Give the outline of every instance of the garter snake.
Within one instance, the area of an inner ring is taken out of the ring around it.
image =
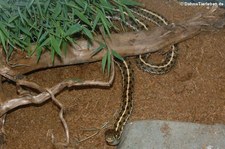
[[[133,106],[133,97],[132,97],[134,81],[133,71],[130,67],[130,64],[124,60],[121,62],[116,62],[119,67],[122,74],[123,86],[123,91],[122,100],[121,109],[119,113],[119,118],[118,116],[115,123],[113,129],[110,129],[106,130],[105,135],[106,142],[110,145],[116,145],[120,142],[120,138],[123,131],[123,129],[128,119],[131,114]]]
[[[122,74],[123,82],[123,89],[122,104],[121,109],[114,125],[113,129],[110,129],[106,130],[105,134],[105,138],[106,142],[110,145],[117,145],[120,143],[120,139],[125,125],[128,119],[131,114],[133,107],[133,99],[132,95],[133,91],[133,73],[131,69],[130,70],[130,65],[124,60],[121,62],[116,62],[118,65]],[[174,65],[176,61],[177,57],[177,49],[175,45],[172,45],[171,48],[166,54],[165,60],[161,63],[159,64],[155,64],[151,62],[147,62],[149,55],[139,55],[139,57],[137,61],[137,65],[144,71],[148,72],[152,74],[156,74],[158,75],[167,73]],[[134,8],[130,8],[131,12],[135,15],[135,22],[137,23],[132,23],[132,21],[129,21],[123,22],[125,25],[135,31],[139,31],[139,26],[140,26],[148,31],[148,27],[146,26],[144,22],[149,21],[158,26],[164,25],[168,25],[169,23],[168,22],[165,18],[158,14],[152,11],[139,7],[132,7]],[[108,18],[112,20],[114,20],[122,22],[121,18],[117,16],[109,16]],[[123,13],[127,15],[125,12]]]

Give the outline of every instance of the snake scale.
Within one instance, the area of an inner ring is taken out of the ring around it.
[[[120,69],[122,75],[123,83],[123,91],[121,108],[117,118],[114,124],[114,128],[106,130],[105,135],[105,139],[108,145],[118,145],[120,142],[121,136],[123,132],[124,127],[131,114],[133,107],[133,96],[134,80],[133,71],[130,67],[130,63],[125,60],[121,62],[116,61],[116,62]],[[164,60],[162,63],[158,64],[153,63],[148,61],[149,54],[139,55],[137,60],[137,64],[139,68],[146,72],[159,75],[164,74],[171,70],[171,69],[175,64],[177,59],[178,51],[177,47],[174,45],[172,45],[170,50],[167,52]],[[148,30],[148,28],[145,22],[148,21],[158,26],[167,25],[170,23],[163,17],[157,13],[140,7],[134,7],[130,8],[135,17],[135,22],[133,21],[127,21],[122,23],[126,24],[124,25],[130,28],[134,31],[139,31],[140,29],[138,28],[143,28],[147,30]],[[117,16],[108,16],[109,19],[114,20],[121,22],[122,22],[121,18]],[[128,16],[129,15],[124,12],[124,14]]]

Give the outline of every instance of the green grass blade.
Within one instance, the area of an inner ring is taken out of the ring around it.
[[[103,56],[102,61],[102,68],[103,74],[105,72],[106,62],[107,64],[107,60],[108,50],[107,53]]]
[[[57,38],[53,37],[55,36],[50,36],[50,42],[52,49],[53,47],[53,51],[55,51],[59,56],[63,55],[61,53],[60,45],[61,47],[61,40]]]
[[[110,73],[111,65],[111,53],[109,52],[107,52],[107,62],[108,74]]]
[[[114,50],[112,50],[112,55],[118,59],[122,61],[124,60],[122,56],[121,56]]]
[[[114,0],[110,1],[106,0],[57,0],[54,1],[50,0],[0,0],[0,43],[4,50],[10,53],[14,51],[13,48],[24,50],[28,55],[32,55],[35,51],[39,60],[42,53],[42,49],[48,49],[51,53],[52,59],[55,55],[60,55],[64,51],[61,50],[63,42],[71,43],[75,43],[77,39],[83,36],[88,37],[86,38],[91,44],[94,37],[94,35],[100,30],[103,36],[107,36],[111,34],[111,29],[115,27],[112,21],[109,20],[106,16],[118,14],[116,10],[128,12],[129,17],[134,18],[128,6],[132,6],[138,4],[135,0]],[[105,66],[109,70],[110,61],[108,52],[105,62]],[[106,46],[100,45],[93,53],[95,54],[107,47]],[[31,51],[29,47],[32,43],[37,45],[35,49]],[[125,21],[126,17],[122,12],[120,15],[123,21]],[[6,55],[10,56],[11,54]]]
[[[123,2],[123,5],[134,6],[140,6],[141,4],[142,3],[132,0],[120,0],[122,4]]]
[[[82,30],[82,26],[80,24],[77,24],[70,26],[70,28],[66,31],[65,36],[69,36],[81,31]]]
[[[94,50],[92,56],[96,55],[96,54],[105,48],[106,48],[106,45],[104,43],[100,43],[99,47]]]
[[[83,27],[83,31],[84,35],[86,35],[89,39],[94,40],[94,38],[90,30],[85,27]]]
[[[58,3],[57,4],[53,12],[55,12],[53,14],[53,18],[57,18],[60,14],[62,10],[61,5],[62,4]]]
[[[88,25],[91,26],[91,24],[87,17],[83,14],[79,12],[79,11],[74,9],[75,15],[78,17],[84,22]]]
[[[6,39],[3,32],[0,30],[0,42],[3,46],[3,48],[6,54],[8,53],[6,47]]]

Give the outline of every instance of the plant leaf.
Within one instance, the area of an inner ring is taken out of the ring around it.
[[[50,40],[51,46],[54,50],[52,51],[55,51],[59,56],[63,55],[61,53],[60,44],[61,46],[61,41],[57,38],[53,37],[55,36],[50,36]]]
[[[74,9],[75,15],[77,16],[84,22],[88,25],[91,26],[91,24],[87,17],[83,14],[78,11],[79,10]]]
[[[104,43],[100,43],[99,47],[94,50],[92,56],[94,56],[95,55],[103,49],[107,47],[106,46]]]
[[[114,50],[112,50],[112,55],[118,59],[122,61],[124,60],[123,57],[122,57]]]
[[[6,44],[6,39],[2,31],[0,29],[0,42],[3,46],[4,51],[7,53]]]
[[[106,62],[107,64],[107,60],[108,50],[107,53],[103,56],[102,61],[102,68],[103,74],[105,72]]]
[[[111,53],[109,52],[107,52],[107,62],[108,74],[110,73],[111,65]]]
[[[77,24],[70,26],[70,28],[66,31],[65,36],[69,36],[81,31],[82,29],[81,25],[80,24]]]
[[[93,40],[94,39],[92,34],[90,30],[85,27],[83,27],[83,32],[89,39]]]

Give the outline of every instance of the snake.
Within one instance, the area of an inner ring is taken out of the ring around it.
[[[125,126],[132,112],[133,108],[133,98],[134,78],[133,71],[130,67],[130,63],[124,59],[121,62],[117,61],[115,61],[118,66],[119,66],[121,74],[122,74],[123,86],[122,102],[120,111],[116,120],[114,124],[114,127],[105,131],[105,141],[106,141],[108,145],[114,145],[112,146],[118,145],[121,141],[121,137]],[[135,18],[135,22],[131,20],[124,22],[122,20],[119,16],[108,16],[109,19],[119,21],[123,23],[134,31],[140,31],[139,27],[140,28],[144,28],[145,30],[149,30],[145,22],[149,21],[158,26],[167,25],[170,23],[164,17],[153,11],[140,7],[133,7],[129,10],[134,14]],[[148,61],[148,56],[149,58],[150,54],[147,54],[139,55],[137,59],[137,65],[140,69],[144,71],[152,74],[161,75],[166,73],[169,72],[176,62],[178,54],[178,49],[176,45],[172,45],[171,48],[166,54],[165,58],[163,62],[158,64]],[[125,11],[124,14],[128,16],[128,15]]]

